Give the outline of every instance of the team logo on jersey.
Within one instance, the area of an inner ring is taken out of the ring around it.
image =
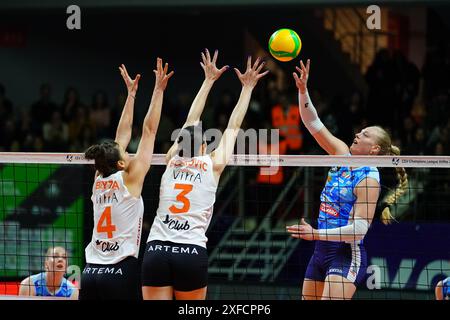
[[[162,251],[169,252],[177,254],[194,254],[198,255],[199,254],[195,247],[192,248],[188,247],[179,246],[159,245],[150,245],[147,250],[148,252],[155,251]]]
[[[100,240],[96,240],[95,245],[96,243],[97,248],[104,252],[118,251],[120,247],[118,243],[118,242],[113,243],[109,242],[102,241]]]
[[[122,268],[110,267],[100,267],[102,268],[94,267],[85,267],[84,271],[83,269],[83,274],[112,274],[116,275],[118,274],[123,275],[123,273]]]
[[[181,230],[185,230],[185,231],[190,229],[190,226],[187,220],[186,220],[182,223],[181,223],[176,219],[170,218],[169,215],[166,215],[166,219],[162,222],[165,224],[166,224],[169,229],[174,230],[180,231]]]
[[[348,179],[351,175],[349,172],[345,171],[343,171],[341,175],[343,178]]]
[[[322,202],[320,206],[320,211],[321,211],[332,216],[337,217],[339,216],[339,211],[334,208],[330,205],[323,202]]]
[[[340,189],[340,193],[343,197],[344,196],[347,194],[348,190],[349,189],[345,187],[341,187]]]

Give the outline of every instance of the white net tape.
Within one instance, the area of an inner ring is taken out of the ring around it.
[[[315,155],[233,155],[227,165],[236,166],[272,166],[317,167],[349,166],[399,167],[432,168],[450,168],[450,156],[337,156]],[[93,163],[93,160],[86,160],[83,153],[22,153],[0,152],[0,163],[35,163],[58,164],[88,164]],[[165,154],[154,154],[152,160],[152,165],[165,165]]]

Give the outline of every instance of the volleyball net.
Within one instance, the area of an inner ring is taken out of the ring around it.
[[[314,249],[314,242],[292,238],[286,231],[286,225],[298,224],[302,217],[316,228],[321,196],[330,168],[372,166],[380,170],[382,191],[373,223],[364,240],[368,258],[368,270],[363,284],[359,286],[353,299],[433,299],[436,283],[450,275],[450,157],[368,156],[347,156],[234,155],[219,182],[213,217],[208,230],[209,275],[208,299],[299,299],[301,286],[309,260]],[[91,238],[93,225],[91,195],[94,171],[90,161],[85,160],[82,153],[0,153],[0,294],[7,298],[18,294],[20,280],[43,271],[46,253],[49,247],[60,246],[65,248],[68,256],[67,277],[79,285],[79,275],[85,264],[84,249]],[[164,155],[153,156],[152,165],[142,192],[145,207],[140,259],[159,201],[159,184],[165,168]],[[406,169],[409,181],[403,194],[395,198],[390,208],[396,221],[387,226],[378,220],[385,205],[385,197],[397,186],[396,171],[400,166]]]

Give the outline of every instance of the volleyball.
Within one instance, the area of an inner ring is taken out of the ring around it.
[[[291,60],[297,57],[300,52],[302,45],[301,39],[296,32],[290,29],[283,28],[276,31],[270,37],[268,46],[271,54],[274,58],[280,61],[286,62]]]

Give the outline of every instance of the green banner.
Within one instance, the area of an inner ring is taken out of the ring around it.
[[[50,246],[60,246],[65,247],[69,257],[68,265],[76,265],[81,267],[83,263],[83,226],[84,204],[81,166],[34,164],[8,164],[0,168],[0,277],[25,277],[43,270],[44,266],[45,253]]]

